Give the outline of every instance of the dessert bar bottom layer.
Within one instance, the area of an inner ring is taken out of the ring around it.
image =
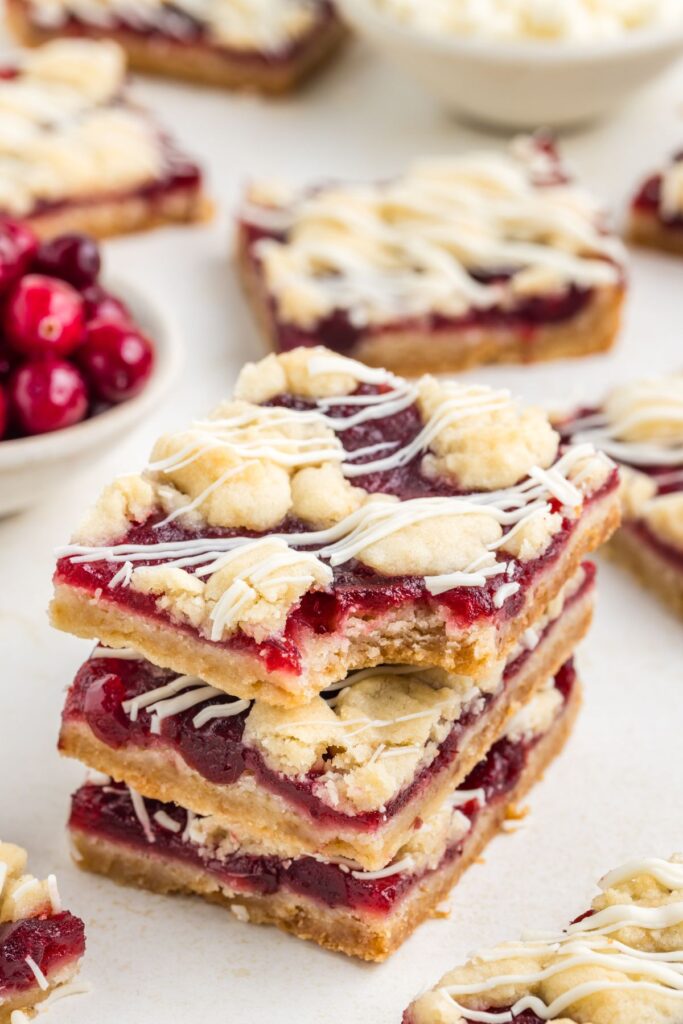
[[[633,243],[646,247],[683,255],[683,230],[680,224],[669,226],[656,215],[639,211],[632,211],[628,227],[628,237]]]
[[[626,522],[607,544],[606,551],[617,563],[627,568],[647,587],[661,598],[672,612],[683,617],[683,554],[656,539],[647,529],[632,522]]]
[[[77,971],[84,949],[84,929],[82,921],[66,911],[47,917],[38,917],[0,924],[0,1024],[18,1024],[22,1019],[18,1011],[29,1011],[41,1002],[54,998],[60,988],[70,982]],[[35,964],[35,970],[29,963]]]
[[[304,857],[292,860],[242,853],[238,849],[202,846],[193,835],[198,820],[176,805],[144,800],[121,785],[85,785],[74,795],[69,826],[77,859],[83,868],[162,893],[193,893],[230,907],[238,918],[257,923],[274,924],[287,932],[337,951],[368,960],[382,960],[392,953],[424,919],[430,917],[455,883],[505,821],[509,806],[521,799],[564,745],[580,704],[580,689],[570,662],[558,674],[554,683],[564,699],[546,731],[498,741],[450,799],[450,807],[462,823],[459,833],[446,845],[437,863],[418,870],[416,858],[407,856],[378,872],[355,871],[347,864]]]

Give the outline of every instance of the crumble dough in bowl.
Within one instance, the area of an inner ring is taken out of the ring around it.
[[[438,0],[338,0],[341,13],[357,31],[451,111],[465,118],[500,128],[571,127],[612,112],[672,64],[683,53],[683,9],[670,0],[636,0],[620,5],[601,0],[530,0],[444,3]]]
[[[73,474],[97,460],[105,450],[116,445],[147,413],[156,407],[167,391],[179,369],[181,358],[181,345],[174,325],[158,306],[127,281],[114,278],[104,282],[128,306],[136,322],[152,341],[155,349],[155,361],[151,376],[143,390],[132,398],[112,406],[72,426],[49,433],[0,441],[0,517],[17,512],[36,504],[48,493],[72,478]]]

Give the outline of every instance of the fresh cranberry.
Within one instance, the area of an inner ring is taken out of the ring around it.
[[[83,376],[73,364],[62,360],[50,359],[25,364],[16,371],[10,381],[10,404],[12,413],[23,433],[34,435],[61,429],[81,421],[86,415],[88,408],[88,392]]]
[[[8,346],[4,339],[0,338],[0,380],[6,378],[13,368],[17,360],[17,356]]]
[[[97,283],[93,283],[80,291],[85,304],[85,312],[88,323],[96,319],[100,319],[124,323],[132,323],[132,318],[130,312],[123,301],[108,292]]]
[[[125,401],[140,392],[149,379],[154,364],[154,350],[151,342],[133,326],[111,321],[97,320],[88,325],[86,341],[79,352],[79,358],[95,394],[101,399],[114,403]]]
[[[99,274],[101,265],[99,249],[95,240],[88,236],[80,233],[66,233],[41,244],[36,255],[35,268],[40,272],[63,280],[79,288],[85,287],[95,282]]]
[[[83,300],[76,290],[66,282],[38,274],[28,274],[15,285],[9,296],[4,315],[4,326],[10,344],[20,353],[33,357],[69,355],[83,340],[85,325]]]
[[[5,390],[0,385],[0,439],[2,439],[6,433],[8,422],[8,405]]]
[[[0,292],[3,292],[26,271],[38,247],[38,240],[30,228],[23,224],[9,220],[5,220],[0,223]]]

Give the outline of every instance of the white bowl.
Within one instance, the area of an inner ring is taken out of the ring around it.
[[[0,516],[19,511],[37,503],[50,491],[72,479],[73,474],[101,457],[103,450],[113,447],[152,409],[157,406],[177,372],[181,361],[181,346],[174,327],[160,310],[126,281],[113,280],[106,282],[107,287],[128,305],[136,321],[155,344],[156,357],[152,374],[145,388],[136,396],[72,427],[45,434],[0,442]]]
[[[556,42],[541,43],[492,40],[423,32],[411,29],[374,9],[368,0],[336,0],[344,17],[358,32],[425,87],[450,110],[470,119],[500,128],[533,129],[542,126],[557,128],[578,125],[610,112],[672,64],[683,51],[683,26],[634,30],[613,41],[592,43]]]

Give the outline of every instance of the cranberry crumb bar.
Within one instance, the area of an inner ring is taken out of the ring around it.
[[[0,216],[25,218],[42,237],[79,229],[100,237],[150,227],[158,224],[201,220],[206,212],[200,168],[181,153],[146,112],[128,100],[124,90],[126,69],[124,53],[115,43],[59,39],[0,67]]]
[[[565,929],[501,945],[481,953],[444,976],[435,988],[417,998],[404,1014],[403,1024],[541,1024],[547,1021],[566,1024],[678,1024],[683,1018],[683,981],[680,968],[683,960],[683,860],[677,855],[670,860],[647,858],[630,861],[607,874],[600,882],[601,891],[588,910]]]
[[[422,161],[397,178],[372,184],[329,184],[298,191],[273,183],[254,183],[248,191],[238,221],[238,259],[244,286],[260,326],[276,352],[321,342],[332,349],[399,373],[448,372],[487,362],[520,362],[584,355],[609,349],[618,331],[625,284],[623,249],[596,203],[570,181],[551,141],[541,136],[516,140],[508,154],[480,153]]]
[[[441,671],[389,666],[356,672],[302,708],[286,709],[234,699],[193,677],[177,677],[140,659],[133,651],[98,648],[79,671],[67,697],[60,740],[60,751],[132,786],[145,797],[173,802],[200,814],[221,816],[230,822],[231,831],[297,852],[351,858],[368,871],[383,868],[397,853],[416,818],[426,819],[461,782],[500,736],[508,717],[566,662],[589,625],[592,611],[594,567],[587,563],[503,665],[492,666],[490,676],[479,683]]]
[[[239,919],[273,924],[301,938],[368,960],[383,960],[406,939],[416,926],[430,915],[503,822],[509,805],[520,800],[563,744],[578,707],[580,690],[569,663],[508,722],[507,734],[498,741],[457,790],[451,792],[427,820],[418,820],[392,862],[379,871],[365,871],[352,861],[316,855],[292,855],[265,842],[243,842],[224,819],[215,816],[199,817],[176,805],[148,800],[121,784],[85,785],[74,795],[69,827],[79,865],[125,883],[140,885],[158,892],[193,892],[230,907]]]
[[[134,5],[127,0],[7,0],[8,22],[22,43],[32,46],[58,36],[94,37],[117,41],[127,52],[132,68],[219,86],[255,88],[268,93],[285,92],[323,63],[344,37],[344,31],[330,0],[212,0],[145,0]]]
[[[72,983],[85,949],[84,925],[82,921],[62,908],[55,878],[51,875],[43,882],[26,873],[27,856],[24,850],[12,844],[0,842],[0,1024],[20,1024],[34,1008],[71,993],[85,990]]]
[[[683,150],[674,156],[668,165],[650,176],[644,181],[631,204],[628,226],[628,235],[631,241],[641,245],[683,255]]]
[[[424,377],[414,384],[319,348],[303,348],[244,367],[233,399],[183,432],[161,437],[144,474],[120,479],[107,488],[57,562],[51,620],[58,627],[116,648],[131,646],[155,664],[197,677],[235,696],[282,705],[304,704],[350,671],[389,663],[435,667],[479,679],[506,657],[578,569],[585,556],[611,535],[619,518],[616,468],[590,445],[563,445],[543,412],[515,401],[507,392]]]
[[[566,439],[579,443],[589,442],[607,453],[620,464],[622,512],[623,520],[621,528],[609,543],[608,551],[629,568],[648,586],[661,595],[670,608],[683,615],[683,374],[672,374],[665,377],[652,378],[619,386],[608,395],[601,406],[580,409],[558,423],[558,428]]]

